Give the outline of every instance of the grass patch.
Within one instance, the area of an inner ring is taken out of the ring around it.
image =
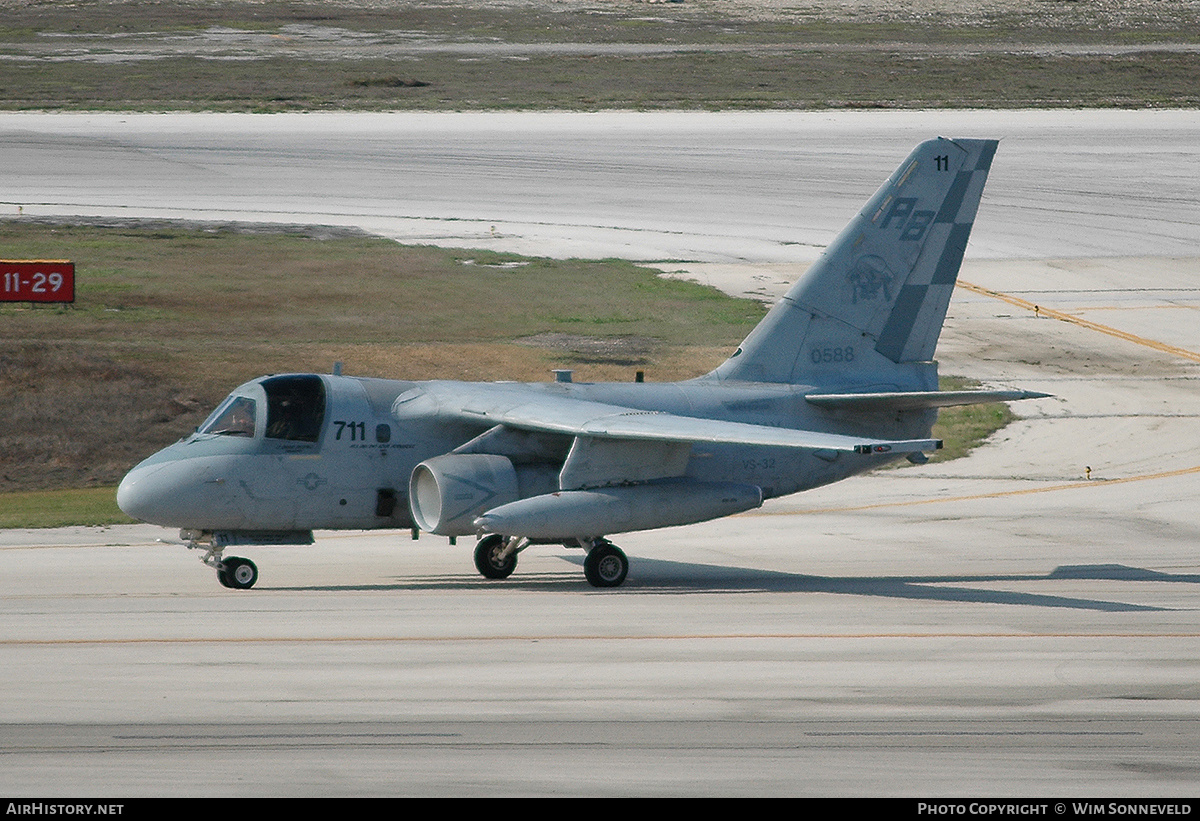
[[[410,246],[370,236],[324,239],[280,233],[246,233],[233,230],[73,227],[0,222],[0,249],[11,258],[33,258],[52,252],[77,262],[77,301],[71,309],[0,308],[8,337],[85,341],[155,352],[168,340],[177,353],[196,363],[227,346],[255,353],[240,358],[274,362],[280,340],[328,345],[367,344],[487,343],[573,328],[583,321],[605,336],[638,335],[659,337],[665,345],[734,344],[763,311],[753,300],[734,300],[694,283],[662,280],[652,271],[621,260],[560,260]]]
[[[116,503],[116,487],[99,488],[0,493],[0,528],[44,528],[74,526],[90,526],[135,523],[121,512]]]
[[[33,4],[0,1],[5,16],[0,41],[0,109],[293,111],[300,110],[711,108],[1189,106],[1200,104],[1200,55],[1171,46],[1200,43],[1200,6],[1185,0],[1132,0],[1120,3],[1041,2],[1020,10],[997,11],[969,3],[953,12],[821,1],[752,15],[706,0],[649,10],[640,2],[606,2],[603,12],[577,3],[391,3],[241,2],[237,0],[177,4],[136,0]]]
[[[1125,54],[1036,54],[1022,53],[932,54],[882,49],[878,51],[794,50],[763,46],[760,52],[689,52],[641,55],[533,56],[519,60],[484,58],[468,61],[451,54],[424,55],[404,61],[405,79],[397,81],[395,60],[366,60],[345,64],[281,57],[232,63],[192,57],[169,57],[150,64],[0,61],[0,109],[117,110],[197,110],[271,113],[308,110],[707,109],[939,108],[944,107],[1016,108],[1142,106],[1192,107],[1200,103],[1200,54],[1149,50]]]
[[[932,434],[933,438],[943,439],[944,447],[930,456],[930,462],[944,462],[963,457],[980,445],[993,433],[1009,424],[1016,416],[1005,402],[962,406],[940,409]],[[979,388],[979,382],[959,377],[941,377],[938,386],[942,390],[969,390]]]

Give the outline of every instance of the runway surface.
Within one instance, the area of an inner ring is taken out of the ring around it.
[[[812,260],[919,141],[935,136],[1000,138],[1001,144],[970,246],[976,259],[1134,256],[1146,248],[1155,256],[1195,255],[1200,233],[1195,220],[1200,111],[897,112],[701,113],[294,114],[265,116],[229,114],[0,114],[0,148],[5,158],[5,183],[0,203],[10,214],[163,217],[352,225],[410,241],[495,247],[539,255],[704,261],[794,262]]]
[[[468,546],[402,532],[319,534],[315,547],[245,549],[262,573],[253,592],[227,591],[185,548],[155,542],[175,534],[152,527],[0,532],[0,693],[0,791],[10,795],[653,795],[1194,796],[1200,775],[1200,559],[1196,558],[1197,416],[1200,118],[1195,112],[934,114],[456,116],[244,118],[0,115],[0,144],[13,159],[12,212],[323,222],[424,238],[586,256],[601,249],[683,270],[731,290],[771,293],[797,272],[917,141],[932,132],[1004,137],[939,350],[942,371],[1054,394],[1054,398],[1015,405],[1022,418],[965,460],[865,475],[718,522],[620,537],[632,568],[623,588],[597,591],[583,581],[580,551],[532,548],[506,583],[476,577]]]

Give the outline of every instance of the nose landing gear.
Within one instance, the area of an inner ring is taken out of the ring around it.
[[[224,547],[216,535],[206,531],[197,531],[183,530],[180,535],[189,549],[198,549],[206,551],[200,561],[216,570],[219,583],[226,588],[244,590],[252,588],[258,579],[258,570],[254,562],[248,559],[237,557],[222,558]]]

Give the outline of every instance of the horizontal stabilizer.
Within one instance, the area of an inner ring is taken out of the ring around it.
[[[1038,392],[1013,390],[987,390],[983,391],[931,391],[831,394],[808,394],[805,398],[808,403],[828,410],[845,410],[867,412],[881,412],[903,410],[912,410],[1046,398],[1052,395]]]

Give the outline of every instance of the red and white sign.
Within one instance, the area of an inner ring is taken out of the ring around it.
[[[0,260],[0,302],[34,302],[73,303],[75,299],[75,266],[73,262],[62,260]]]

